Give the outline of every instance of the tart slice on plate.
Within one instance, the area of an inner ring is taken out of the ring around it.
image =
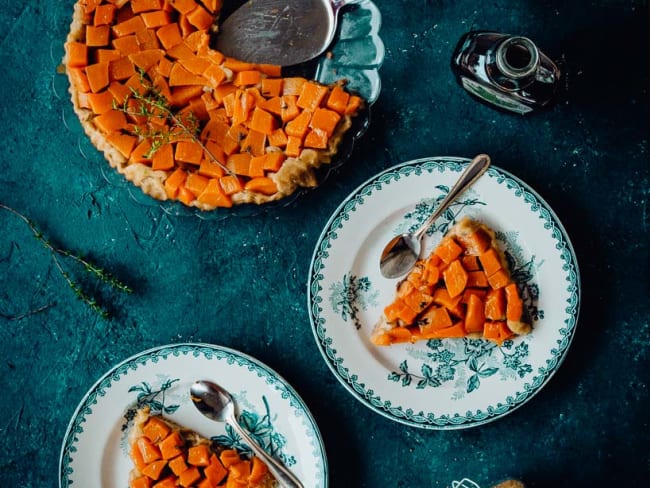
[[[416,342],[421,340],[466,337],[487,339],[500,344],[507,339],[530,332],[532,326],[524,316],[524,309],[518,286],[512,279],[504,256],[497,244],[494,231],[484,224],[466,217],[450,229],[430,255],[417,261],[414,267],[404,279],[398,283],[394,300],[384,308],[384,313],[376,325],[371,337],[373,344],[384,346],[406,342]]]
[[[231,488],[269,488],[276,487],[277,483],[269,473],[266,465],[258,457],[243,458],[237,450],[224,448],[188,429],[160,416],[151,415],[149,409],[145,407],[137,412],[129,437],[130,453],[133,464],[129,479],[129,488],[214,488],[218,487]]]

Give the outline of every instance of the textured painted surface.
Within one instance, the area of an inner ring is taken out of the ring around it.
[[[205,341],[235,348],[262,360],[286,378],[306,401],[320,426],[328,452],[332,486],[444,487],[467,475],[486,486],[509,475],[523,479],[531,486],[603,486],[606,482],[642,487],[650,474],[648,369],[650,240],[647,75],[647,4],[641,1],[547,2],[375,1],[383,14],[382,37],[387,48],[382,73],[383,92],[373,108],[371,128],[357,145],[349,162],[320,188],[288,207],[254,216],[211,220],[166,215],[159,207],[135,202],[126,188],[107,181],[103,159],[86,140],[67,100],[67,80],[57,73],[73,1],[38,0],[6,2],[0,2],[0,117],[4,134],[0,201],[31,217],[54,242],[87,255],[133,286],[135,293],[125,296],[106,293],[106,288],[87,283],[113,313],[113,320],[101,320],[71,294],[48,254],[21,220],[0,209],[0,467],[3,487],[56,486],[59,452],[67,424],[83,393],[113,364],[151,346],[180,341]],[[466,431],[430,432],[405,427],[374,414],[351,397],[325,366],[316,348],[307,315],[305,282],[314,245],[332,211],[347,194],[372,175],[400,161],[435,155],[470,156],[480,151],[491,153],[495,163],[526,181],[556,210],[575,246],[582,274],[583,292],[579,327],[566,361],[546,388],[524,407],[494,423]],[[470,99],[454,82],[448,63],[458,37],[472,27],[528,35],[550,56],[563,59],[568,76],[568,98],[546,113],[528,118],[501,114]]]

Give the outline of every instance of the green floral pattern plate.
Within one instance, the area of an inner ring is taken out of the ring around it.
[[[501,347],[482,339],[447,339],[380,347],[370,343],[370,336],[385,306],[393,300],[397,281],[384,278],[379,274],[379,258],[383,247],[394,235],[417,228],[446,195],[468,163],[467,158],[437,157],[410,161],[387,170],[369,180],[349,195],[333,214],[318,240],[311,264],[308,287],[309,314],[316,341],[327,364],[343,385],[363,404],[388,418],[413,426],[430,429],[450,429],[471,427],[497,419],[521,406],[543,387],[557,369],[567,353],[577,325],[580,297],[580,281],[576,257],[564,228],[546,202],[521,180],[494,165],[472,188],[458,198],[426,234],[423,253],[428,254],[446,231],[465,215],[483,222],[495,230],[498,243],[504,252],[514,278],[522,289],[526,311],[533,324],[533,333],[504,342]]]
[[[272,370],[252,357],[228,348],[206,344],[179,344],[164,346],[142,352],[117,365],[104,375],[86,394],[73,415],[63,442],[60,461],[59,488],[78,487],[126,488],[131,467],[127,437],[137,409],[147,405],[154,414],[160,414],[226,446],[250,455],[250,449],[233,429],[225,424],[210,421],[201,415],[190,400],[189,389],[194,380],[205,379],[219,383],[232,393],[238,405],[239,422],[264,449],[288,466],[307,487],[324,488],[328,486],[327,460],[322,439],[316,423],[304,403],[290,385]]]

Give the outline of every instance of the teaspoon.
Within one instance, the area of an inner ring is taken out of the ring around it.
[[[208,381],[197,381],[192,384],[190,391],[192,402],[203,415],[212,420],[219,422],[226,422],[232,426],[258,457],[264,461],[271,473],[281,486],[288,488],[304,488],[301,482],[284,466],[259,446],[256,442],[239,424],[236,417],[234,400],[228,391],[215,383]]]
[[[456,183],[445,198],[431,215],[415,232],[400,234],[391,239],[383,250],[380,259],[380,271],[383,276],[390,279],[399,277],[409,272],[419,258],[421,251],[421,240],[425,232],[456,198],[474,183],[488,168],[491,161],[489,155],[481,154],[473,158]]]

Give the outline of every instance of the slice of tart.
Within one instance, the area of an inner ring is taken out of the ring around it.
[[[256,457],[249,459],[242,457],[235,449],[227,449],[163,417],[150,415],[149,409],[145,407],[137,412],[132,429],[129,435],[130,455],[134,465],[129,478],[129,488],[214,488],[218,487],[231,488],[269,488],[276,487],[277,483],[269,473],[266,465]]]
[[[360,97],[346,91],[344,82],[327,86],[299,76],[284,77],[279,66],[252,63],[227,57],[210,47],[211,36],[219,35],[216,27],[223,0],[78,0],[74,6],[73,20],[65,45],[64,66],[70,82],[70,92],[74,109],[93,144],[102,151],[112,167],[149,195],[160,200],[178,200],[187,205],[206,210],[246,203],[260,204],[281,199],[304,187],[317,186],[316,169],[329,164],[364,103]]]
[[[372,342],[377,345],[386,345],[423,340],[466,337],[487,339],[500,344],[507,339],[530,332],[531,327],[524,315],[524,309],[518,286],[511,278],[507,263],[496,242],[494,232],[484,224],[466,217],[450,229],[430,255],[418,261],[405,279],[398,283],[394,300],[385,309],[371,336]]]

